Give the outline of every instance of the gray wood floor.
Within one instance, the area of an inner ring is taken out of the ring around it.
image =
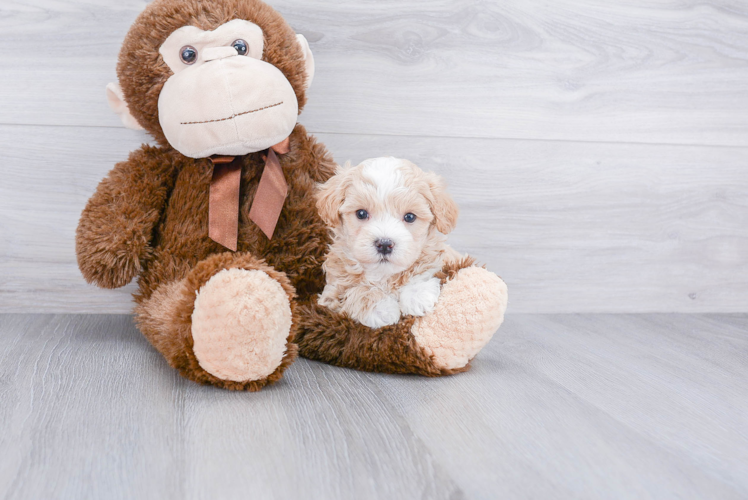
[[[450,499],[508,498],[748,498],[748,315],[512,315],[466,374],[439,379],[360,373],[300,359],[280,383],[260,393],[235,393],[199,386],[178,377],[139,335],[129,315],[20,315],[0,314],[0,450],[0,498],[50,498],[326,498]]]

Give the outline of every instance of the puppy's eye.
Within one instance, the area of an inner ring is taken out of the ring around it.
[[[363,220],[367,219],[369,215],[367,211],[363,209],[360,209],[356,211],[356,217],[361,220]]]
[[[185,46],[180,49],[180,58],[183,63],[189,65],[193,64],[196,61],[198,53],[194,47],[190,46]]]
[[[411,213],[408,213],[404,215],[403,220],[408,223],[413,223],[416,219],[417,218],[415,214]]]
[[[232,43],[232,47],[237,51],[238,55],[247,55],[248,51],[248,46],[247,42],[242,39],[237,39]]]

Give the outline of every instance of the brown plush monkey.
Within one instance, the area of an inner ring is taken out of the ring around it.
[[[506,304],[506,287],[499,278],[466,260],[444,271],[442,294],[434,312],[422,318],[405,317],[396,325],[373,330],[319,307],[315,302],[325,283],[321,267],[329,242],[328,230],[317,215],[314,196],[316,185],[328,179],[336,168],[328,152],[296,122],[315,69],[307,41],[294,33],[279,14],[259,0],[154,0],[137,19],[125,39],[117,69],[119,83],[107,87],[108,102],[130,128],[142,127],[155,139],[157,146],[144,145],[115,167],[100,184],[82,213],[75,240],[79,266],[86,281],[107,288],[121,287],[137,276],[136,311],[138,327],[169,364],[190,380],[231,389],[256,390],[277,380],[298,355],[356,369],[435,376],[462,371],[500,325]]]

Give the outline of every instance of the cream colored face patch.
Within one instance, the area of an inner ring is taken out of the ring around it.
[[[237,53],[235,46],[242,47],[243,41],[247,49],[246,55],[255,59],[262,59],[263,51],[263,34],[260,27],[248,21],[236,19],[229,22],[212,31],[205,31],[193,26],[185,26],[173,32],[165,41],[159,49],[164,61],[175,74],[189,67],[196,67],[206,62],[205,49],[219,47],[232,47]],[[191,47],[196,51],[195,60],[188,63],[182,60],[182,48]]]
[[[168,141],[178,151],[188,157],[201,158],[217,154],[221,155],[238,156],[266,149],[284,140],[293,131],[298,113],[298,104],[294,90],[281,71],[263,60],[263,36],[261,28],[246,20],[233,20],[212,31],[205,31],[193,26],[185,26],[173,32],[158,50],[173,73],[164,85],[159,96],[159,122]]]

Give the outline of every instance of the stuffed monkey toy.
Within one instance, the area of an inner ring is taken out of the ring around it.
[[[330,153],[296,122],[314,74],[314,60],[304,37],[295,33],[275,10],[258,0],[155,0],[140,14],[126,36],[117,65],[118,83],[107,86],[108,101],[129,128],[144,128],[156,142],[136,150],[103,179],[83,211],[75,237],[79,268],[87,282],[106,288],[122,287],[137,277],[136,324],[152,345],[187,379],[228,389],[255,391],[278,380],[298,355],[354,369],[435,376],[463,371],[501,323],[507,299],[504,281],[467,259],[442,270],[442,293],[434,311],[423,318],[403,317],[399,323],[374,330],[317,305],[317,297],[324,287],[322,265],[331,238],[315,207],[315,189],[336,171]]]

